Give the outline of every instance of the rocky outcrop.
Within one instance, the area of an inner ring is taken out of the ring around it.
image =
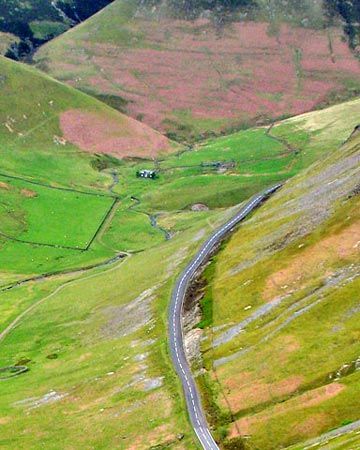
[[[202,313],[200,305],[200,302],[204,295],[206,282],[201,276],[206,265],[201,268],[201,269],[188,288],[184,304],[183,311],[182,324],[184,336],[184,347],[186,356],[190,364],[195,368],[200,368],[202,365],[202,360],[200,346],[203,333],[203,330],[197,326],[200,322],[202,318]]]

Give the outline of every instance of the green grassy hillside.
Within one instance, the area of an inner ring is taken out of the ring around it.
[[[158,133],[110,108],[98,101],[52,79],[29,67],[11,61],[5,58],[0,58],[0,88],[1,92],[0,111],[1,122],[0,143],[0,153],[10,155],[2,160],[2,168],[4,172],[47,182],[54,185],[103,189],[108,180],[92,169],[91,164],[94,159],[93,153],[108,153],[120,158],[130,152],[133,156],[146,156],[161,150],[171,149],[170,143]]]
[[[166,340],[167,305],[176,275],[194,253],[204,238],[230,214],[230,210],[194,212],[187,210],[176,214],[172,211],[158,219],[162,226],[174,229],[173,239],[133,255],[122,262],[83,273],[65,275],[42,281],[26,283],[13,290],[0,292],[1,303],[0,368],[15,364],[26,364],[29,369],[28,373],[6,380],[0,380],[4,387],[4,395],[0,397],[1,429],[0,445],[5,448],[13,446],[37,449],[41,442],[47,449],[57,449],[60,441],[63,449],[81,448],[128,449],[170,448],[187,450],[197,448],[196,440],[188,425],[181,394],[181,389],[171,369]],[[284,208],[284,198],[297,206],[297,195],[294,190],[299,188],[300,180],[306,190],[309,186],[309,175],[313,174],[328,181],[319,163],[310,173],[283,189],[279,195],[258,211],[243,229],[250,229],[245,236],[247,252],[263,250],[263,237],[271,246],[279,230],[278,221],[287,222],[287,214],[294,213],[288,204]],[[229,246],[229,262],[241,263],[237,254],[232,258],[231,252],[241,245],[240,235],[234,237],[233,249]],[[111,235],[104,234],[103,238],[108,244],[115,245],[113,238],[121,245],[123,241],[114,228]],[[226,378],[228,365],[224,364],[217,371],[218,376]],[[233,322],[242,309],[235,305],[231,309]],[[346,193],[355,176],[345,168],[350,177],[345,183]],[[214,308],[214,324],[225,324],[224,317],[217,317]],[[347,200],[347,215],[351,204],[356,208],[356,196]],[[344,318],[351,308],[349,299],[344,306]],[[342,158],[334,154],[330,163],[342,162]],[[346,162],[351,152],[349,147],[342,152]],[[339,130],[348,126],[347,120],[339,121]],[[226,281],[227,289],[232,289],[234,284],[230,277]],[[350,387],[353,374],[336,384],[348,382]],[[351,345],[343,359],[350,361]],[[15,327],[3,333],[21,315]],[[280,345],[291,347],[291,338]],[[316,133],[307,135],[309,140],[318,138]],[[123,230],[131,237],[125,221]],[[348,272],[344,272],[343,282],[348,279]],[[211,358],[206,355],[206,363],[211,365]],[[126,220],[131,220],[131,209],[127,214]],[[270,268],[276,271],[278,267],[269,263]],[[293,246],[294,253],[298,248],[296,241]],[[227,304],[223,309],[227,312],[231,305]],[[251,253],[245,253],[251,263]],[[342,180],[340,171],[336,171],[337,176]],[[331,187],[325,184],[328,195]],[[347,223],[353,227],[353,218]],[[233,142],[240,143],[237,135]],[[284,350],[283,359],[289,354]],[[226,292],[222,284],[220,292]],[[328,223],[335,228],[340,225]],[[214,144],[209,149],[210,157]],[[245,289],[252,284],[239,287]],[[154,404],[158,408],[154,415]],[[334,142],[340,137],[334,135]]]
[[[1,183],[0,273],[1,285],[5,286],[15,280],[94,264],[111,258],[120,251],[137,251],[157,245],[169,237],[185,230],[192,224],[211,216],[216,209],[236,204],[269,185],[288,178],[323,156],[325,148],[317,140],[322,134],[304,131],[294,134],[298,137],[292,142],[292,132],[300,127],[284,122],[270,129],[262,128],[240,132],[225,138],[215,139],[188,149],[175,146],[158,133],[124,116],[105,105],[70,88],[41,75],[37,71],[2,58],[0,62],[2,66],[2,89],[1,106],[3,126],[0,133],[2,158]],[[360,103],[355,101],[338,108],[336,125],[328,136],[336,142],[347,137],[356,123]],[[156,181],[136,178],[136,171],[145,167],[158,170],[160,176]],[[211,210],[200,214],[190,212],[191,205],[202,203]],[[324,120],[324,130],[333,121],[337,110],[320,113],[334,118]],[[314,140],[313,148],[304,148]],[[160,149],[164,143],[168,146],[166,151]]]
[[[24,278],[55,271],[97,263],[114,256],[115,251],[95,242],[86,252],[79,251],[88,248],[107,214],[120,198],[109,190],[114,181],[112,175],[99,171],[120,164],[120,159],[127,155],[151,157],[175,149],[167,138],[98,101],[54,80],[34,69],[0,57],[0,153],[1,157],[0,184],[0,254],[0,285],[6,284],[15,278]],[[148,232],[152,233],[149,220]]]
[[[341,24],[329,26],[319,4],[311,9],[312,2],[302,5],[296,16],[286,17],[278,12],[285,8],[279,7],[273,15],[265,3],[255,15],[243,15],[242,19],[225,20],[222,25],[205,15],[191,21],[173,19],[158,6],[151,9],[140,9],[136,0],[117,0],[95,16],[42,47],[34,57],[39,67],[61,80],[95,96],[176,139],[191,140],[261,123],[311,110],[319,106],[353,96],[359,91],[360,74],[358,62],[345,41]]]
[[[1,119],[0,144],[2,166],[0,177],[0,367],[0,383],[4,395],[0,395],[0,447],[38,449],[39,444],[48,449],[82,449],[194,449],[198,446],[187,420],[180,387],[171,369],[166,337],[167,306],[175,278],[207,236],[233,213],[236,205],[261,189],[298,173],[346,140],[358,121],[360,100],[318,113],[279,123],[273,127],[248,130],[190,147],[176,147],[161,135],[99,102],[34,70],[0,58]],[[160,177],[154,180],[137,179],[136,172],[141,168],[156,169]],[[2,374],[10,374],[12,365],[26,365],[29,370],[18,376],[1,380]],[[285,207],[277,220],[286,224],[292,209]],[[269,207],[258,216],[278,213]],[[113,259],[121,252],[128,252],[124,260]],[[226,345],[214,351],[224,351],[226,357],[230,351]],[[350,147],[343,147],[345,162]],[[319,164],[313,171],[322,171]],[[272,227],[281,230],[276,222]]]
[[[341,105],[327,111],[307,115],[282,123],[272,131],[276,134],[303,143],[304,153],[327,147],[327,155],[290,181],[232,236],[229,242],[214,259],[212,271],[208,271],[209,284],[205,307],[206,321],[212,325],[206,329],[202,349],[206,374],[198,379],[212,408],[210,418],[223,440],[225,435],[230,448],[277,449],[292,445],[299,449],[316,444],[316,448],[323,448],[321,443],[336,435],[316,439],[307,444],[301,443],[335,429],[344,434],[331,448],[357,448],[360,410],[357,400],[359,393],[359,329],[360,221],[359,175],[360,165],[360,137],[356,133],[342,145],[343,140],[336,132],[341,122],[345,124],[348,116]],[[344,426],[352,423],[353,429],[342,431]]]

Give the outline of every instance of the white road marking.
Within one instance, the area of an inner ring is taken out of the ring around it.
[[[224,225],[207,240],[195,258],[185,270],[180,279],[176,283],[177,288],[174,305],[169,305],[173,315],[172,325],[173,329],[170,333],[173,338],[173,343],[176,355],[175,366],[179,368],[183,376],[181,379],[183,383],[183,387],[186,394],[186,388],[192,404],[192,410],[199,428],[193,425],[196,434],[204,450],[220,450],[213,438],[208,428],[201,425],[200,417],[205,425],[206,422],[199,404],[196,406],[193,388],[196,392],[196,386],[191,376],[190,368],[187,365],[186,369],[191,379],[190,381],[182,363],[179,352],[178,345],[177,334],[179,334],[179,345],[182,355],[183,361],[186,362],[186,359],[182,343],[182,334],[181,313],[187,284],[198,268],[203,260],[210,252],[219,235],[225,235],[236,224],[248,215],[265,197],[278,189],[283,184],[278,184],[259,195],[254,199],[245,207],[238,212],[235,217]],[[192,416],[191,411],[189,407],[189,411],[190,419]],[[186,400],[189,399],[185,394]],[[173,292],[172,298],[175,296]],[[171,320],[169,324],[171,328]],[[182,289],[184,291],[181,295]]]

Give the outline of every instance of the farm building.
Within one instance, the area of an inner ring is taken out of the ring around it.
[[[136,177],[147,178],[151,178],[153,179],[157,177],[156,171],[152,170],[144,169],[137,171],[136,175],[138,176]]]

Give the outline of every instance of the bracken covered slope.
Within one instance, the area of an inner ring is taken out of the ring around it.
[[[92,18],[44,46],[34,57],[39,66],[57,78],[97,96],[125,111],[132,116],[174,137],[187,139],[252,124],[309,111],[320,104],[332,101],[336,92],[348,96],[359,87],[360,75],[359,64],[349,49],[340,26],[324,29],[320,22],[312,29],[279,22],[274,30],[266,21],[241,21],[228,23],[223,28],[215,27],[210,19],[198,19],[193,21],[177,20],[139,14],[137,2],[117,0]]]
[[[360,427],[359,387],[360,373],[360,356],[358,343],[360,335],[359,302],[360,276],[360,136],[356,131],[350,139],[327,156],[290,181],[237,232],[216,259],[215,271],[210,287],[213,303],[212,326],[206,330],[203,345],[204,363],[209,372],[203,377],[203,384],[212,386],[213,400],[219,409],[214,420],[219,436],[227,426],[227,439],[241,447],[246,441],[246,449],[279,449],[296,443],[298,448],[306,448],[305,441],[335,429],[345,433],[344,426],[350,424],[350,431]],[[338,440],[342,448],[353,448],[357,435],[353,433]],[[304,129],[311,126],[310,116],[297,119],[296,123]],[[313,128],[317,119],[325,119],[314,115]],[[326,434],[322,441],[332,437]]]

